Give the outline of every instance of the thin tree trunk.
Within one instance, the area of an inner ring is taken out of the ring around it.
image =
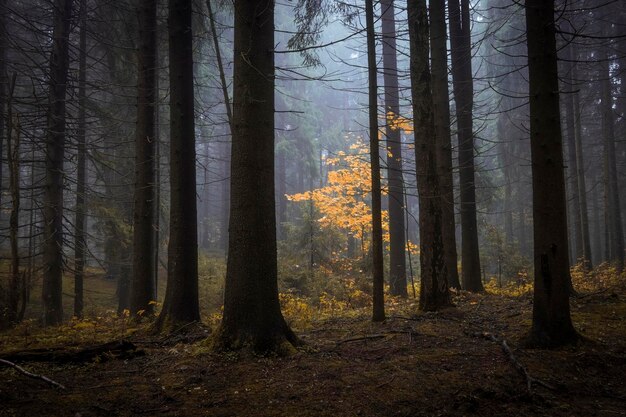
[[[0,0],[0,208],[2,203],[3,175],[3,158],[5,135],[5,116],[8,85],[7,68],[7,33],[6,28],[8,8],[8,0]],[[0,218],[2,215],[0,209]]]
[[[369,103],[368,107],[369,121],[369,131],[372,189],[372,244],[373,304],[372,321],[381,321],[385,320],[384,301],[384,283],[382,233],[381,193],[378,127],[377,98],[377,77],[376,54],[374,23],[374,11],[373,0],[365,0],[368,62],[368,91]]]
[[[19,222],[20,198],[19,182],[20,180],[20,162],[19,158],[20,140],[20,134],[19,115],[14,115],[12,102],[14,92],[16,77],[14,72],[9,90],[9,95],[7,109],[7,157],[9,172],[9,188],[12,202],[9,221],[10,237],[11,259],[10,278],[8,292],[8,320],[9,324],[16,324],[18,320],[19,299],[21,294],[20,287],[20,260],[18,244]]]
[[[459,168],[460,203],[462,241],[461,245],[462,253],[462,285],[465,290],[477,292],[484,290],[482,283],[478,241],[478,232],[476,208],[473,120],[473,84],[469,4],[469,0],[461,0],[461,5],[459,9],[459,0],[448,0],[450,27],[450,38],[454,95],[456,104]]]
[[[571,222],[570,229],[573,228],[572,241],[573,239],[573,256],[569,263],[574,266],[579,260],[584,261],[583,238],[581,219],[580,196],[580,191],[578,185],[578,171],[576,149],[576,130],[574,96],[574,92],[569,92],[565,94],[565,103],[567,134],[567,149],[568,153],[567,168],[567,173],[569,197],[571,204],[570,214],[569,218]]]
[[[554,15],[554,0],[525,0],[528,53],[531,149],[533,194],[534,275],[533,320],[528,344],[543,347],[558,346],[576,341],[578,336],[571,323],[569,300],[569,272],[565,185],[559,105],[559,94]]]
[[[442,212],[442,205],[437,168],[437,142],[433,114],[433,102],[431,92],[431,77],[429,65],[429,34],[427,9],[425,0],[417,0],[408,2],[408,19],[410,42],[410,67],[414,121],[417,184],[419,196],[419,220],[420,246],[420,268],[421,272],[420,291],[420,309],[427,311],[435,310],[451,304],[446,275],[443,240],[441,232]]]
[[[605,201],[606,250],[609,261],[614,262],[619,272],[624,270],[624,242],[623,229],[620,206],[620,200],[617,176],[617,168],[615,150],[615,140],[611,78],[609,67],[610,63],[608,54],[606,50],[601,59],[601,70],[600,77],[602,84],[602,112],[604,165]]]
[[[430,34],[432,86],[435,132],[438,141],[437,148],[438,173],[440,180],[440,192],[443,200],[442,217],[442,230],[444,250],[448,277],[448,283],[451,288],[460,288],[457,263],[456,233],[455,229],[451,139],[450,130],[450,117],[448,83],[447,51],[446,40],[445,5],[444,0],[433,0],[429,2],[430,16]]]
[[[580,211],[579,215],[581,228],[582,249],[584,268],[590,271],[593,267],[590,232],[589,225],[587,197],[585,174],[585,169],[582,144],[582,128],[580,98],[579,91],[572,92],[572,109],[574,117],[574,142],[576,162],[576,181],[579,197],[579,207]],[[577,77],[577,66],[575,62],[572,65],[571,79],[572,83]],[[570,59],[575,60],[575,53],[572,45],[570,48]]]
[[[168,252],[168,278],[165,298],[161,312],[155,325],[155,330],[169,330],[176,325],[199,321],[197,219],[195,152],[195,140],[192,29],[192,0],[169,0],[168,30],[169,36],[170,92],[170,230]]]
[[[77,175],[75,216],[74,245],[74,316],[82,319],[84,303],[83,296],[85,257],[85,216],[86,206],[85,201],[86,183],[86,117],[85,113],[86,99],[86,51],[87,19],[86,0],[80,0],[80,28],[79,53],[78,98],[77,160]]]
[[[155,189],[156,107],[157,98],[156,89],[157,51],[157,0],[143,0],[138,4],[139,46],[137,51],[138,71],[137,94],[137,112],[135,146],[135,170],[133,246],[133,269],[130,287],[130,310],[133,315],[141,311],[146,315],[150,316],[154,314],[154,302],[155,287],[154,272],[155,263],[153,259],[155,242],[153,229],[155,224]]]
[[[63,245],[63,169],[65,145],[65,100],[69,60],[69,42],[72,0],[55,0],[53,10],[53,20],[52,49],[50,59],[47,126],[46,133],[46,174],[44,190],[43,225],[43,285],[42,289],[43,305],[43,325],[55,325],[61,323],[63,319],[62,295]]]
[[[388,122],[390,118],[396,118],[400,116],[396,36],[394,0],[381,0],[382,22],[382,43],[385,113],[387,122],[385,132],[387,142],[388,198],[390,247],[389,245],[390,265],[389,281],[390,287],[390,294],[396,296],[407,297],[406,260],[406,243],[404,219],[404,192],[402,166],[402,154],[401,131]]]

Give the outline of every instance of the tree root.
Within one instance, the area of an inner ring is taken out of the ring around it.
[[[536,378],[532,377],[522,363],[519,362],[512,352],[505,339],[501,339],[489,332],[479,332],[470,334],[474,337],[481,337],[492,341],[500,345],[502,350],[507,356],[509,360],[514,367],[525,379],[528,394],[532,394],[532,388],[533,384],[539,385],[551,390],[555,389],[554,387]]]
[[[0,359],[0,363],[11,367],[27,377],[43,381],[48,384],[60,389],[66,389],[65,386],[47,377],[39,374],[32,373],[26,370],[20,366],[14,363],[4,359]]]

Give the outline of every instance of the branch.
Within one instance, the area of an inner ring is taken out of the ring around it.
[[[37,374],[32,373],[26,370],[20,366],[14,363],[4,359],[0,359],[0,363],[4,364],[15,369],[20,373],[26,376],[34,379],[38,379],[47,383],[57,388],[65,390],[67,388],[63,385],[45,376]]]
[[[500,339],[491,333],[485,332],[480,332],[478,333],[473,333],[472,336],[485,338],[501,345],[502,350],[507,356],[509,360],[517,371],[525,378],[528,392],[530,395],[532,392],[532,384],[534,383],[549,389],[554,390],[555,388],[548,384],[531,376],[525,367],[516,358],[507,343],[505,339]]]

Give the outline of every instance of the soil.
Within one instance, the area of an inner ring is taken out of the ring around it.
[[[575,325],[583,338],[578,345],[554,350],[521,349],[521,341],[530,327],[532,305],[529,296],[513,298],[462,293],[456,297],[456,307],[435,313],[419,313],[413,300],[396,302],[384,323],[370,323],[367,310],[356,317],[334,317],[298,333],[307,346],[289,357],[260,357],[247,352],[211,353],[205,341],[184,343],[204,337],[202,327],[193,331],[201,333],[164,339],[136,333],[131,340],[146,354],[125,359],[97,360],[86,363],[22,362],[22,366],[32,372],[44,375],[66,386],[65,391],[26,377],[7,367],[0,368],[0,416],[330,416],[626,416],[626,291],[610,290],[572,299],[572,314]],[[522,365],[535,380],[529,393],[525,378],[498,342],[489,339],[484,333],[492,334],[509,345],[518,364]]]

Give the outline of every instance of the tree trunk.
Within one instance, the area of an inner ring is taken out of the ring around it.
[[[565,186],[559,107],[559,96],[554,14],[554,0],[525,0],[528,54],[530,109],[530,119],[533,203],[534,266],[535,271],[532,326],[528,344],[540,347],[549,347],[567,344],[576,341],[578,336],[571,322],[569,300],[569,273]]]
[[[373,0],[365,0],[368,62],[368,92],[369,102],[368,106],[369,124],[369,133],[371,168],[372,193],[372,246],[373,304],[372,321],[384,321],[385,317],[384,304],[384,274],[382,234],[381,193],[378,127],[377,100],[377,74]]]
[[[20,143],[20,133],[19,116],[13,114],[12,102],[15,85],[16,76],[14,73],[9,90],[9,96],[7,110],[7,159],[9,171],[9,189],[11,197],[11,207],[9,223],[9,236],[11,252],[11,259],[10,276],[8,292],[8,313],[7,322],[15,325],[18,321],[19,305],[21,281],[20,272],[20,260],[18,242],[19,225],[20,193],[19,185],[20,179],[20,161],[19,157]]]
[[[574,107],[576,122],[575,142],[577,163],[577,183],[579,192],[581,228],[583,244],[583,255],[585,268],[589,270],[593,269],[593,265],[590,233],[588,213],[588,208],[586,187],[584,161],[582,143],[582,127],[580,113],[579,94],[574,92]]]
[[[8,83],[7,70],[7,38],[8,36],[6,28],[8,8],[8,0],[0,0],[0,208],[2,201],[3,175],[3,158],[5,134],[5,118]],[[0,209],[0,219],[2,215]]]
[[[79,51],[78,96],[78,118],[77,141],[77,173],[76,198],[74,232],[74,316],[82,319],[84,306],[83,293],[85,258],[85,216],[86,206],[85,201],[86,183],[86,117],[85,113],[86,99],[86,60],[87,56],[86,49],[87,45],[86,40],[87,31],[86,22],[86,0],[80,0],[80,28]]]
[[[462,285],[465,290],[476,292],[483,291],[479,253],[476,205],[474,153],[473,120],[473,84],[469,4],[469,0],[461,0],[461,5],[459,9],[459,0],[448,0],[450,27],[450,38],[454,95],[456,105],[459,169],[460,203],[462,241],[461,245],[462,253]]]
[[[602,85],[601,89],[603,138],[605,196],[606,251],[608,255],[607,260],[614,263],[620,273],[624,270],[624,238],[623,234],[617,173],[613,108],[611,75],[610,74],[610,62],[608,54],[605,50],[603,57],[601,54],[601,69],[600,78]]]
[[[572,92],[572,110],[574,118],[574,142],[576,162],[576,185],[578,190],[580,211],[579,216],[580,220],[582,247],[583,264],[586,270],[590,270],[593,268],[591,244],[588,214],[587,195],[585,177],[585,170],[582,143],[582,135],[583,131],[581,118],[580,95],[578,91]],[[572,85],[577,78],[577,65],[574,61],[576,57],[574,46],[570,44],[570,59],[573,60],[570,77]]]
[[[43,287],[42,291],[43,303],[43,325],[59,325],[63,319],[62,295],[63,245],[63,168],[65,145],[65,99],[69,60],[69,42],[72,0],[55,0],[53,10],[53,20],[52,49],[50,59],[47,126],[46,133],[46,154],[45,159],[46,173],[44,191],[43,220]]]
[[[135,180],[134,203],[133,254],[133,267],[130,288],[130,309],[133,314],[143,311],[147,315],[154,315],[155,288],[154,271],[155,263],[153,259],[155,242],[153,229],[156,221],[155,198],[155,170],[156,126],[155,122],[157,95],[156,88],[157,54],[157,0],[143,0],[138,4],[139,46],[137,52],[138,71],[137,94],[137,112],[135,146]]]
[[[432,0],[429,5],[430,11],[430,25],[432,89],[435,132],[437,140],[437,155],[438,173],[440,180],[440,192],[443,200],[442,215],[442,230],[445,259],[448,276],[448,285],[452,288],[460,288],[457,264],[457,254],[455,228],[451,138],[450,133],[450,117],[448,83],[447,51],[446,40],[445,5],[444,0]]]
[[[197,213],[196,191],[194,102],[192,32],[192,0],[169,0],[168,29],[169,41],[170,87],[170,227],[168,254],[168,278],[165,298],[162,310],[155,325],[155,330],[168,330],[177,325],[199,321],[198,278]]]
[[[573,256],[569,263],[573,265],[584,259],[580,201],[580,191],[578,187],[578,180],[577,175],[578,171],[576,149],[576,129],[574,99],[574,92],[567,92],[565,95],[565,106],[567,133],[567,149],[568,153],[567,158],[568,200],[571,201],[571,210],[569,210],[570,230],[574,229],[572,234],[573,248]]]
[[[215,337],[215,349],[236,349],[247,347],[259,352],[288,353],[299,342],[282,317],[278,295],[274,170],[274,53],[274,0],[235,0],[234,76],[233,105],[233,132],[231,158],[231,190],[228,255],[223,319]]]
[[[381,0],[382,20],[382,43],[385,113],[387,122],[385,131],[388,154],[387,158],[388,180],[389,229],[390,241],[389,253],[390,257],[390,271],[389,276],[390,294],[396,296],[407,297],[406,260],[406,243],[404,217],[404,192],[402,166],[402,154],[401,131],[389,124],[389,118],[396,118],[400,116],[396,36],[394,0]]]
[[[421,282],[420,287],[420,309],[427,311],[436,310],[451,304],[446,275],[446,268],[441,230],[442,216],[442,201],[439,188],[439,179],[437,171],[437,143],[433,115],[433,104],[431,92],[431,77],[429,65],[429,34],[427,9],[425,0],[417,0],[408,2],[408,19],[410,42],[410,64],[411,86],[414,120],[415,147],[417,184],[419,196],[419,229],[421,246],[420,257]]]

